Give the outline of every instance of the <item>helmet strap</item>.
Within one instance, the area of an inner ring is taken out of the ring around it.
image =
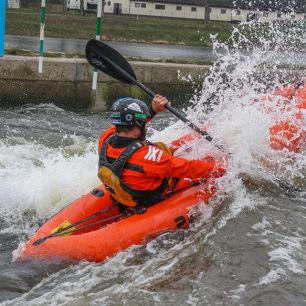
[[[140,137],[138,138],[141,140],[145,140],[146,138],[147,129],[146,126],[146,122],[137,120],[136,122],[135,120],[135,125],[140,129],[141,133]]]

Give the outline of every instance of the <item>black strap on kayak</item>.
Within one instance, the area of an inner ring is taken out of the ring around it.
[[[55,232],[39,239],[33,242],[32,244],[33,246],[37,246],[44,242],[46,240],[50,238],[59,236],[64,235],[66,235],[68,233],[72,233],[72,232],[80,230],[82,227],[77,229],[73,229],[72,228],[78,225],[94,218],[111,210],[117,206],[117,203],[114,203],[114,204],[93,214],[78,221],[65,227],[61,227]],[[101,223],[109,220],[106,219],[104,219],[99,222]],[[93,224],[89,224],[88,226],[90,226],[95,223],[91,223]],[[71,229],[73,230],[70,231],[66,231],[70,229]]]
[[[63,236],[69,234],[97,225],[102,223],[111,221],[117,219],[121,217],[126,217],[130,216],[134,214],[140,214],[145,213],[147,209],[146,207],[141,207],[144,209],[141,212],[136,209],[131,209],[125,210],[121,213],[114,216],[85,225],[76,229],[72,227],[74,227],[91,219],[101,214],[105,213],[109,211],[118,205],[116,201],[115,204],[94,214],[66,227],[60,228],[55,232],[51,234],[41,238],[33,242],[32,245],[37,246],[45,241],[50,238]],[[164,199],[168,198],[177,193],[188,188],[202,184],[206,182],[206,180],[200,181],[202,180],[198,180],[193,182],[190,186],[186,186],[180,189],[170,192],[165,195]]]
[[[162,195],[158,202],[154,202],[146,205],[136,205],[138,206],[132,208],[130,207],[126,207],[122,210],[124,215],[131,216],[129,215],[138,214],[143,214],[148,210],[146,209],[161,202],[162,201],[167,199],[171,197],[177,193],[187,189],[191,187],[197,186],[199,185],[204,184],[208,181],[205,179],[201,179],[197,180],[192,180],[191,185],[185,186],[179,189],[175,190],[174,189],[179,181],[180,180],[176,180],[170,191]]]
[[[49,237],[48,238],[58,237],[73,233],[74,233],[78,231],[83,230],[90,227],[106,222],[111,221],[118,218],[125,216],[127,215],[121,213],[114,216],[109,217],[102,220],[97,221],[83,226],[76,229],[71,229],[70,231],[60,232],[56,232]],[[35,244],[38,240],[34,242],[33,245],[37,245],[39,244]],[[47,236],[43,238],[41,239],[43,239],[47,238]],[[43,241],[39,243],[40,245]]]
[[[178,184],[180,180],[176,180],[171,189],[171,190],[164,195],[164,199],[166,199],[181,191],[182,191],[191,187],[197,186],[203,184],[205,184],[207,181],[207,179],[194,179],[196,180],[192,180],[190,185],[185,186],[179,189],[175,189],[176,185]]]

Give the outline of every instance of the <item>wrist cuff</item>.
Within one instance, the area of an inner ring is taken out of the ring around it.
[[[156,113],[153,109],[151,105],[149,108],[149,112],[152,119],[156,114]]]

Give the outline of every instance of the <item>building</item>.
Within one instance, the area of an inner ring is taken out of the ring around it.
[[[298,20],[305,19],[306,11],[306,0],[295,0],[295,6],[290,5],[290,1],[274,1],[276,0],[264,1],[256,0],[244,1],[238,0],[234,2],[227,0],[210,0],[210,19],[220,21],[237,22],[248,21],[251,19],[260,19],[263,21],[270,21],[285,18],[293,18]],[[118,14],[152,16],[181,18],[198,19],[205,19],[205,7],[204,0],[122,0],[107,0],[104,10],[105,13]],[[268,1],[271,5],[267,6]],[[286,2],[281,4],[278,2]]]
[[[20,8],[20,1],[18,0],[7,0],[7,8],[13,8],[15,9]]]
[[[265,22],[287,18],[299,20],[306,20],[306,0],[293,0],[285,1],[271,0],[267,1],[257,0],[238,0],[234,1],[228,0],[208,0],[210,7],[210,20],[233,22],[241,22],[256,19],[260,19]],[[197,19],[205,19],[205,0],[104,0],[104,13],[109,14],[166,17],[178,18]],[[84,10],[96,10],[97,6],[97,0],[84,0]],[[69,0],[70,9],[79,9],[80,4],[80,0]]]
[[[204,0],[150,0],[107,0],[104,9],[105,13],[115,14],[136,15],[166,17],[180,18],[197,19],[204,19],[205,13]],[[215,1],[211,6],[210,19],[215,20],[231,21],[231,5],[229,5],[229,1]]]
[[[236,16],[241,16],[235,18],[241,21],[253,19],[260,19],[263,21],[268,21],[285,19],[306,20],[306,0],[289,0],[285,1],[273,0],[266,1],[258,0],[251,0],[247,1],[243,0],[236,0],[233,6],[234,12],[237,12]]]

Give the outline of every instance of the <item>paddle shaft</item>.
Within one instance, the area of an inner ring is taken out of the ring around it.
[[[186,118],[183,114],[168,104],[164,107],[168,110],[181,120],[186,123],[187,123],[189,127],[190,127],[201,135],[207,140],[209,141],[213,141],[213,139],[207,132],[202,130],[197,126]],[[153,97],[157,94],[151,90],[139,81],[133,77],[123,69],[111,60],[108,57],[107,59],[111,64],[114,68],[115,67],[118,72],[126,78],[130,80],[133,84],[137,86],[145,92],[152,97]],[[220,149],[222,149],[222,147],[216,144],[215,145]]]
[[[91,40],[87,43],[86,50],[86,56],[91,65],[116,79],[129,84],[133,84],[137,86],[145,92],[152,97],[154,97],[155,93],[140,82],[137,79],[132,68],[124,58],[115,50],[101,41]],[[184,115],[169,105],[164,106],[177,117],[184,122],[188,124],[188,126],[197,132],[201,135],[207,140],[213,142],[215,146],[224,152],[223,146],[218,145],[207,132],[202,130],[197,126],[193,123],[188,120]],[[281,184],[288,190],[296,190],[295,186],[285,183]],[[304,83],[299,81],[295,88],[296,91]],[[278,183],[282,181],[279,179]]]

